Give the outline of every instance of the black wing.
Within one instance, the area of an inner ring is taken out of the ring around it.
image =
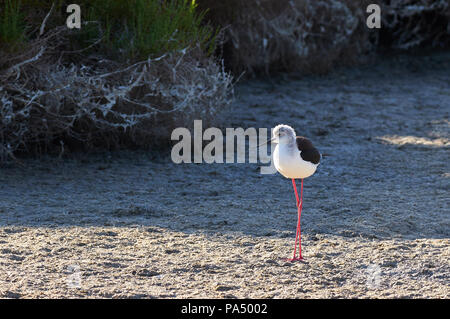
[[[297,148],[301,151],[300,155],[303,160],[308,161],[314,164],[319,164],[321,155],[320,155],[319,151],[315,148],[310,140],[304,137],[298,136],[296,138]]]

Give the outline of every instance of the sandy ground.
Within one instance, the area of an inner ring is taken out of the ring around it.
[[[305,180],[304,203],[302,221],[304,262],[289,263],[281,259],[292,255],[296,223],[296,210],[290,181],[278,175],[261,175],[257,164],[172,164],[167,156],[140,152],[128,152],[57,159],[26,160],[25,167],[13,166],[0,168],[0,298],[63,298],[67,297],[98,298],[183,298],[190,297],[231,298],[448,298],[450,291],[450,220],[449,216],[450,188],[450,54],[414,58],[397,57],[372,66],[338,71],[328,76],[276,78],[272,81],[252,81],[239,84],[233,113],[228,120],[231,127],[272,127],[280,122],[294,126],[298,134],[311,137],[320,151],[333,154],[325,159],[314,176]]]

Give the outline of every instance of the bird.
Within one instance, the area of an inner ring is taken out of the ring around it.
[[[298,218],[293,258],[287,261],[299,261],[303,260],[301,245],[301,216],[303,200],[303,180],[313,175],[316,171],[320,163],[321,158],[325,155],[319,152],[308,138],[301,136],[296,136],[296,132],[290,125],[280,124],[273,128],[271,139],[261,145],[272,143],[276,144],[273,155],[274,166],[279,173],[286,178],[291,179],[296,199],[298,214]],[[300,200],[299,198],[296,185],[296,179],[300,179],[301,183]],[[297,241],[299,248],[299,253],[297,258]]]

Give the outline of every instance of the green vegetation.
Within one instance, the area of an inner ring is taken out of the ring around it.
[[[25,25],[20,10],[21,5],[20,1],[14,0],[5,0],[1,2],[2,7],[0,7],[0,44],[4,47],[9,51],[13,51],[17,49],[22,45],[25,38]]]
[[[87,10],[87,21],[101,21],[101,32],[96,25],[89,25],[88,41],[92,41],[101,36],[103,31],[104,47],[114,53],[123,56],[135,58],[144,58],[150,55],[157,55],[181,49],[194,44],[198,44],[205,51],[211,55],[215,47],[215,40],[216,32],[208,25],[201,24],[206,12],[197,12],[195,1],[181,0],[160,1],[156,0],[136,0],[130,1],[112,0],[98,0],[86,2],[84,6]]]
[[[75,30],[69,35],[73,49],[81,49],[98,41],[94,49],[118,59],[143,58],[183,49],[189,46],[199,45],[201,49],[209,55],[214,51],[217,31],[209,25],[203,23],[206,11],[199,12],[195,0],[133,0],[129,1],[117,0],[81,0],[77,2],[80,6],[83,24],[81,30]],[[63,25],[67,16],[65,9],[68,4],[62,1],[0,0],[0,44],[2,48],[8,48],[8,51],[14,50],[28,38],[33,38],[25,32],[38,29],[54,1],[55,7],[48,22],[50,26]]]

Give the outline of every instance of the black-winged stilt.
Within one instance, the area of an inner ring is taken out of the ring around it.
[[[320,162],[321,156],[319,152],[313,145],[311,141],[305,137],[297,136],[293,128],[287,125],[280,124],[273,129],[272,138],[267,142],[261,145],[271,142],[276,144],[273,155],[274,165],[278,172],[285,177],[291,179],[295,193],[298,212],[298,217],[295,246],[293,258],[287,260],[292,261],[302,260],[301,241],[301,217],[303,198],[303,179],[308,177],[314,174]],[[300,199],[299,199],[295,179],[301,179],[301,188]],[[299,257],[296,257],[297,241],[299,242]]]

